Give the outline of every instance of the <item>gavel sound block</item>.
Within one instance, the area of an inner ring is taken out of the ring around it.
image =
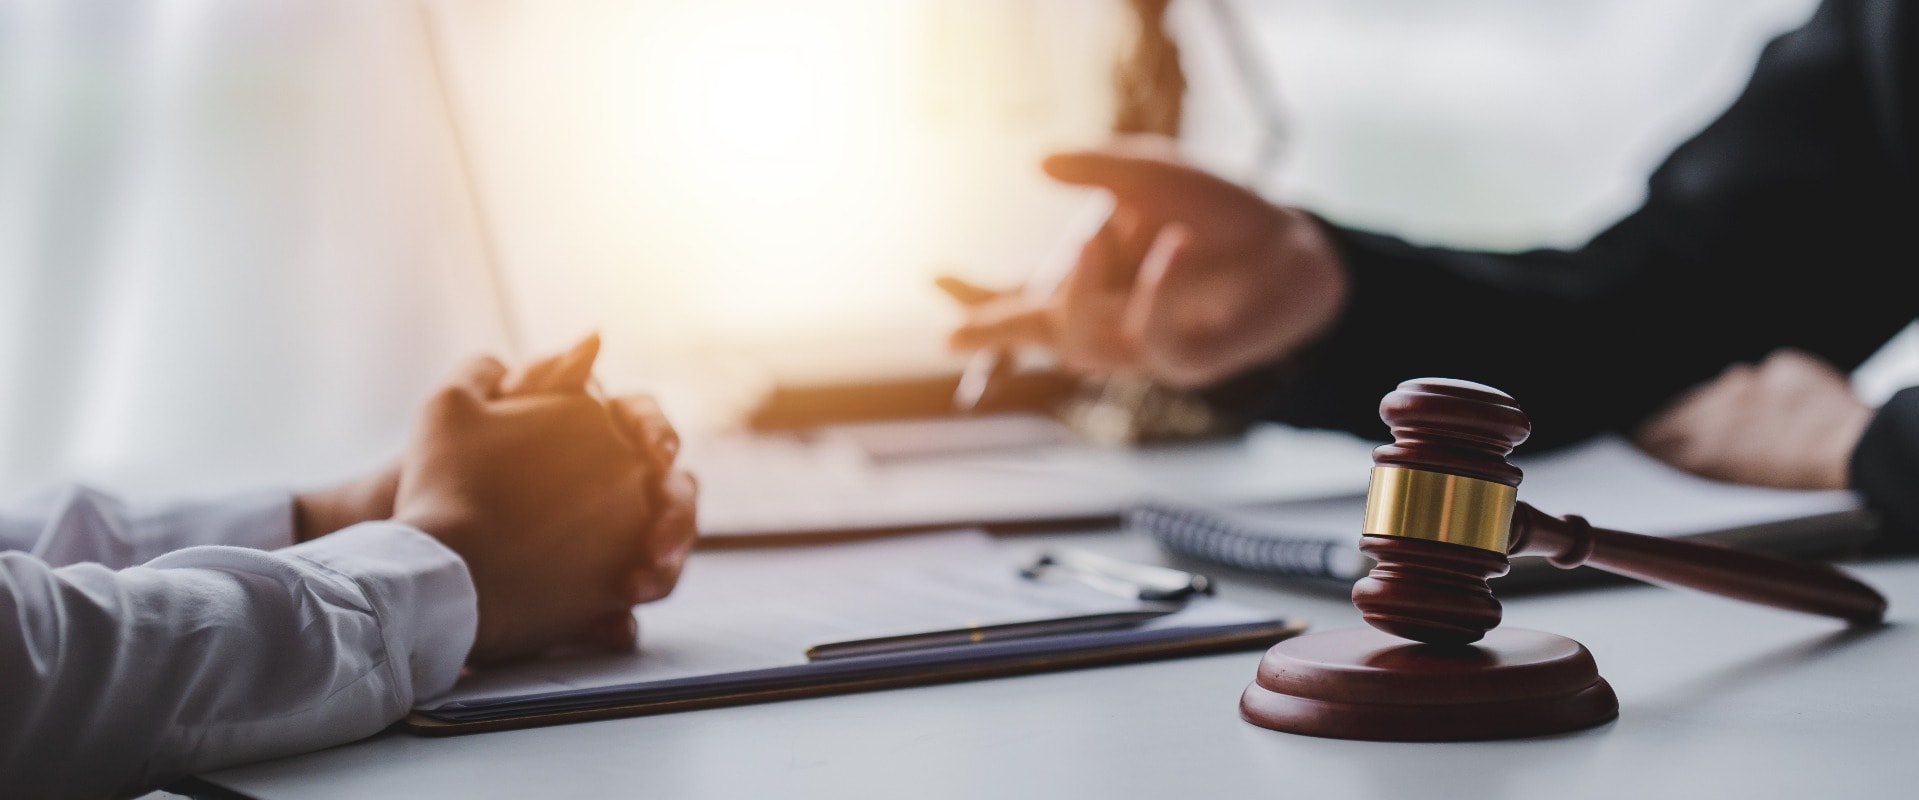
[[[1509,738],[1583,729],[1617,717],[1618,701],[1585,647],[1565,636],[1498,627],[1502,611],[1486,580],[1506,573],[1509,555],[1540,555],[1561,569],[1587,565],[1653,583],[1691,588],[1742,600],[1869,624],[1882,620],[1886,604],[1877,592],[1827,565],[1789,561],[1717,545],[1664,539],[1596,528],[1575,515],[1556,519],[1515,500],[1522,474],[1505,457],[1531,434],[1530,422],[1510,396],[1492,388],[1464,381],[1423,379],[1403,383],[1383,400],[1380,411],[1396,441],[1377,448],[1360,547],[1378,563],[1353,589],[1353,599],[1370,628],[1335,630],[1289,639],[1270,648],[1240,702],[1241,717],[1261,727],[1316,736],[1377,740],[1432,741]]]

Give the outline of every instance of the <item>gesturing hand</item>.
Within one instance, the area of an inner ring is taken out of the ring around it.
[[[1836,489],[1847,487],[1849,460],[1873,412],[1854,395],[1847,377],[1825,362],[1803,352],[1789,349],[1774,352],[1758,365],[1735,364],[1713,380],[1689,391],[1639,429],[1633,438],[1641,448],[1676,467],[1719,480],[1787,488]]]
[[[469,660],[480,664],[533,654],[559,643],[632,639],[630,606],[662,595],[671,588],[693,536],[693,485],[685,473],[670,473],[670,447],[662,442],[671,430],[643,398],[619,398],[603,403],[582,390],[592,361],[589,354],[582,369],[523,382],[510,397],[502,389],[507,370],[490,358],[474,360],[426,404],[402,467],[393,517],[433,534],[466,560],[479,596],[479,631]]]
[[[1262,362],[1287,357],[1331,326],[1349,294],[1345,269],[1320,223],[1300,210],[1272,206],[1253,192],[1172,159],[1163,146],[1133,140],[1101,150],[1053,156],[1043,164],[1047,174],[1064,182],[1101,187],[1115,194],[1116,208],[1106,227],[1082,247],[1076,266],[1049,302],[1036,308],[1015,292],[997,292],[945,277],[940,285],[968,307],[968,320],[949,337],[953,348],[967,350],[1035,344],[1053,348],[1066,369],[1095,375],[1129,369],[1182,389],[1206,385]]]

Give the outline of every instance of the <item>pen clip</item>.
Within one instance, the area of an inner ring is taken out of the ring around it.
[[[1160,566],[1133,563],[1086,551],[1069,549],[1041,554],[1031,565],[1021,569],[1021,574],[1028,579],[1038,579],[1056,571],[1062,572],[1098,590],[1147,602],[1166,603],[1181,603],[1196,595],[1210,595],[1214,593],[1214,583],[1209,576]]]

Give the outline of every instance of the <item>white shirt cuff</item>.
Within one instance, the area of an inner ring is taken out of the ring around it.
[[[475,638],[477,626],[477,595],[466,565],[458,555],[425,532],[400,523],[383,521],[362,523],[279,551],[287,556],[295,556],[355,582],[369,600],[379,623],[394,687],[411,687],[411,697],[402,698],[408,706],[418,706],[449,690],[459,676]]]

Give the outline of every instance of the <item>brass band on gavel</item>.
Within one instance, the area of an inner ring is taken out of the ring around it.
[[[1422,539],[1467,546],[1503,554],[1507,553],[1517,488],[1494,482],[1430,471],[1378,465],[1372,470],[1363,530],[1363,534]]]

